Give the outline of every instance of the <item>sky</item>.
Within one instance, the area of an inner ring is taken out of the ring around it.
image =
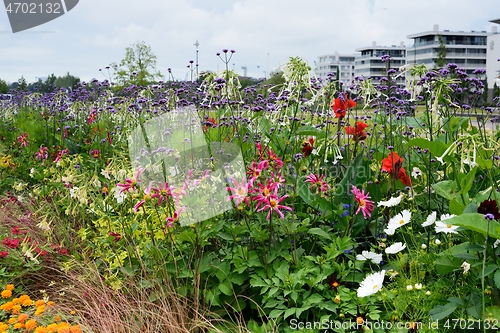
[[[181,80],[189,79],[189,60],[196,61],[196,40],[199,44],[198,51],[199,71],[222,71],[226,65],[215,55],[223,49],[236,50],[228,66],[242,76],[247,66],[247,76],[262,77],[276,70],[291,57],[300,56],[313,68],[318,56],[334,53],[354,53],[357,48],[370,46],[374,40],[379,45],[413,44],[406,35],[432,30],[435,23],[441,30],[460,31],[491,31],[494,24],[488,21],[500,18],[499,0],[420,0],[416,1],[386,0],[183,0],[81,0],[76,7],[59,18],[23,32],[12,33],[6,11],[0,9],[0,79],[13,82],[24,76],[29,83],[52,74],[63,77],[67,72],[86,81],[93,79],[104,80],[108,74],[100,70],[114,62],[118,63],[124,58],[126,47],[143,41],[150,46],[157,59],[157,68],[166,78],[170,67],[175,78]]]

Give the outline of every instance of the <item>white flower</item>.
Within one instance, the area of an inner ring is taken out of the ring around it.
[[[464,271],[463,270],[463,274],[467,274],[470,269],[471,266],[470,265],[468,262],[464,261],[461,266],[462,267]]]
[[[100,174],[104,176],[105,178],[109,180],[110,178],[109,172],[105,169],[102,169]]]
[[[397,242],[392,245],[386,248],[385,251],[388,254],[394,254],[399,252],[406,248],[406,244],[404,244],[401,242]]]
[[[30,171],[30,177],[33,178],[34,176],[35,169],[33,168],[31,168]]]
[[[499,244],[500,246],[500,239],[498,239],[494,242],[493,247],[493,248],[497,248],[498,246]]]
[[[422,171],[417,167],[413,167],[413,169],[411,173],[412,177],[417,178],[421,176],[422,176]]]
[[[457,215],[451,214],[445,214],[441,215],[440,221],[444,221],[452,218],[456,216]]]
[[[409,291],[413,290],[413,286],[412,285],[408,285],[407,284],[406,289]]]
[[[435,242],[436,245],[440,245],[441,243],[442,242],[438,239],[436,239]]]
[[[77,192],[79,189],[79,188],[75,186],[76,187],[71,188],[70,191],[70,197],[73,198],[77,197]]]
[[[421,244],[421,248],[425,250],[427,247],[427,245],[425,244]]]
[[[429,295],[427,296],[431,295],[431,293],[428,289],[428,291],[426,291],[426,295]]]
[[[454,225],[443,223],[445,222],[438,221],[437,223],[436,221],[435,227],[436,233],[442,232],[447,233],[458,233],[456,230],[460,227],[456,226],[452,226]]]
[[[362,254],[357,255],[356,258],[358,260],[363,261],[367,260],[371,260],[373,263],[378,264],[382,261],[382,254],[378,254],[370,251],[362,251]]]
[[[437,213],[434,211],[429,215],[424,223],[422,223],[422,227],[426,227],[431,225],[435,223],[436,219],[436,217]]]
[[[377,272],[369,275],[365,277],[365,279],[361,282],[360,286],[357,291],[357,297],[365,297],[376,293],[382,288],[385,276],[385,270],[380,271],[382,272]]]
[[[114,196],[117,201],[118,204],[124,203],[123,202],[125,198],[125,194],[123,193],[124,192],[120,193],[121,189],[118,187],[114,187],[113,192],[114,190]]]
[[[396,229],[410,222],[411,216],[411,214],[409,210],[404,210],[403,212],[391,218],[386,229],[384,230],[387,234],[392,235],[393,235]]]
[[[379,207],[383,206],[386,207],[392,207],[398,205],[401,201],[403,197],[403,194],[399,195],[401,196],[396,197],[392,197],[387,201],[381,201],[376,205]]]
[[[423,286],[421,283],[416,283],[414,287],[416,288],[414,289],[421,290]]]

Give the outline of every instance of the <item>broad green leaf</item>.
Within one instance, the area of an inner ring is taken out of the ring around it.
[[[282,315],[285,311],[286,310],[275,309],[271,311],[269,315],[270,318],[276,318]]]
[[[500,288],[500,270],[496,270],[495,275],[494,273],[494,278],[495,284],[497,288]]]
[[[295,132],[295,135],[316,136],[314,137],[318,138],[325,138],[326,136],[326,132],[317,128],[313,126],[304,126],[300,128]]]
[[[447,181],[442,181],[432,185],[432,187],[436,192],[439,195],[445,198],[446,199],[450,200],[454,199],[458,190],[458,187],[456,182],[451,180],[445,180]]]
[[[443,275],[447,274],[456,269],[460,267],[460,263],[455,263],[445,256],[438,256],[436,260],[436,270],[438,274]]]
[[[233,290],[232,290],[230,281],[227,280],[219,284],[219,290],[223,293],[228,296],[232,296],[233,294]]]
[[[460,186],[461,184],[461,191],[463,195],[467,194],[468,192],[471,188],[473,184],[477,170],[477,167],[474,167],[462,180]]]
[[[411,140],[410,140],[407,145],[410,146],[417,146],[421,148],[428,148],[433,155],[437,156],[441,156],[451,144],[445,144],[441,142],[435,141],[430,141],[426,139],[422,138],[416,138]]]
[[[452,303],[448,303],[444,305],[439,305],[433,308],[429,313],[430,316],[432,321],[440,320],[445,318],[454,312],[457,308],[458,307],[454,304]]]
[[[487,318],[491,318],[496,319],[499,323],[500,321],[500,307],[498,306],[490,306],[485,309],[485,315]],[[493,323],[490,324],[493,325]]]
[[[294,307],[287,309],[284,314],[284,319],[285,319],[290,316],[294,314],[296,312],[296,308]]]
[[[320,228],[312,228],[308,230],[308,233],[311,234],[317,235],[323,238],[327,239],[331,241],[332,240],[331,235],[330,235],[322,229]]]
[[[462,214],[465,208],[465,206],[459,203],[456,199],[452,199],[451,201],[450,199],[449,209],[451,214],[458,215]]]
[[[453,225],[459,226],[470,230],[478,232],[485,236],[487,234],[491,237],[498,239],[500,239],[500,223],[494,220],[490,221],[484,218],[484,215],[477,213],[467,213],[454,217],[450,219],[446,220],[446,223]]]

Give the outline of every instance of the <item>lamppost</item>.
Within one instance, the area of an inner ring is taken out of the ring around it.
[[[196,45],[196,79],[198,79],[198,73],[199,75],[198,70],[198,49],[199,43],[197,39],[194,45],[195,47]]]

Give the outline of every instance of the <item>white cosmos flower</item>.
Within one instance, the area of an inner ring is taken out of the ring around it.
[[[442,232],[447,233],[459,233],[456,231],[459,227],[460,226],[455,226],[439,221],[435,223],[435,227],[436,233]]]
[[[382,272],[377,272],[366,276],[364,280],[361,282],[360,286],[357,291],[357,297],[365,297],[376,293],[382,288],[385,276],[385,270],[380,271]]]
[[[493,247],[493,248],[497,248],[500,244],[500,239],[498,239],[494,242]]]
[[[437,214],[435,211],[429,215],[424,223],[422,223],[422,227],[426,227],[431,225],[435,223]]]
[[[441,214],[440,221],[444,221],[452,218],[456,216],[457,215],[451,214],[443,214],[442,216]]]
[[[393,235],[396,229],[410,222],[411,216],[411,212],[408,210],[404,210],[403,212],[391,218],[388,224],[386,229],[383,231],[385,232],[389,235]]]
[[[414,287],[416,288],[414,289],[421,290],[423,287],[424,286],[420,283],[416,283]]]
[[[401,196],[396,197],[392,197],[387,201],[382,201],[378,202],[377,206],[380,207],[382,206],[387,207],[392,207],[398,205],[401,201],[403,197],[403,194],[399,195]]]
[[[357,260],[363,261],[367,260],[371,260],[373,263],[378,264],[382,261],[382,254],[378,254],[370,251],[362,251],[362,254],[358,254],[356,257]]]
[[[406,244],[404,244],[401,242],[397,242],[392,245],[386,248],[385,251],[388,254],[394,254],[399,252],[406,248]]]

